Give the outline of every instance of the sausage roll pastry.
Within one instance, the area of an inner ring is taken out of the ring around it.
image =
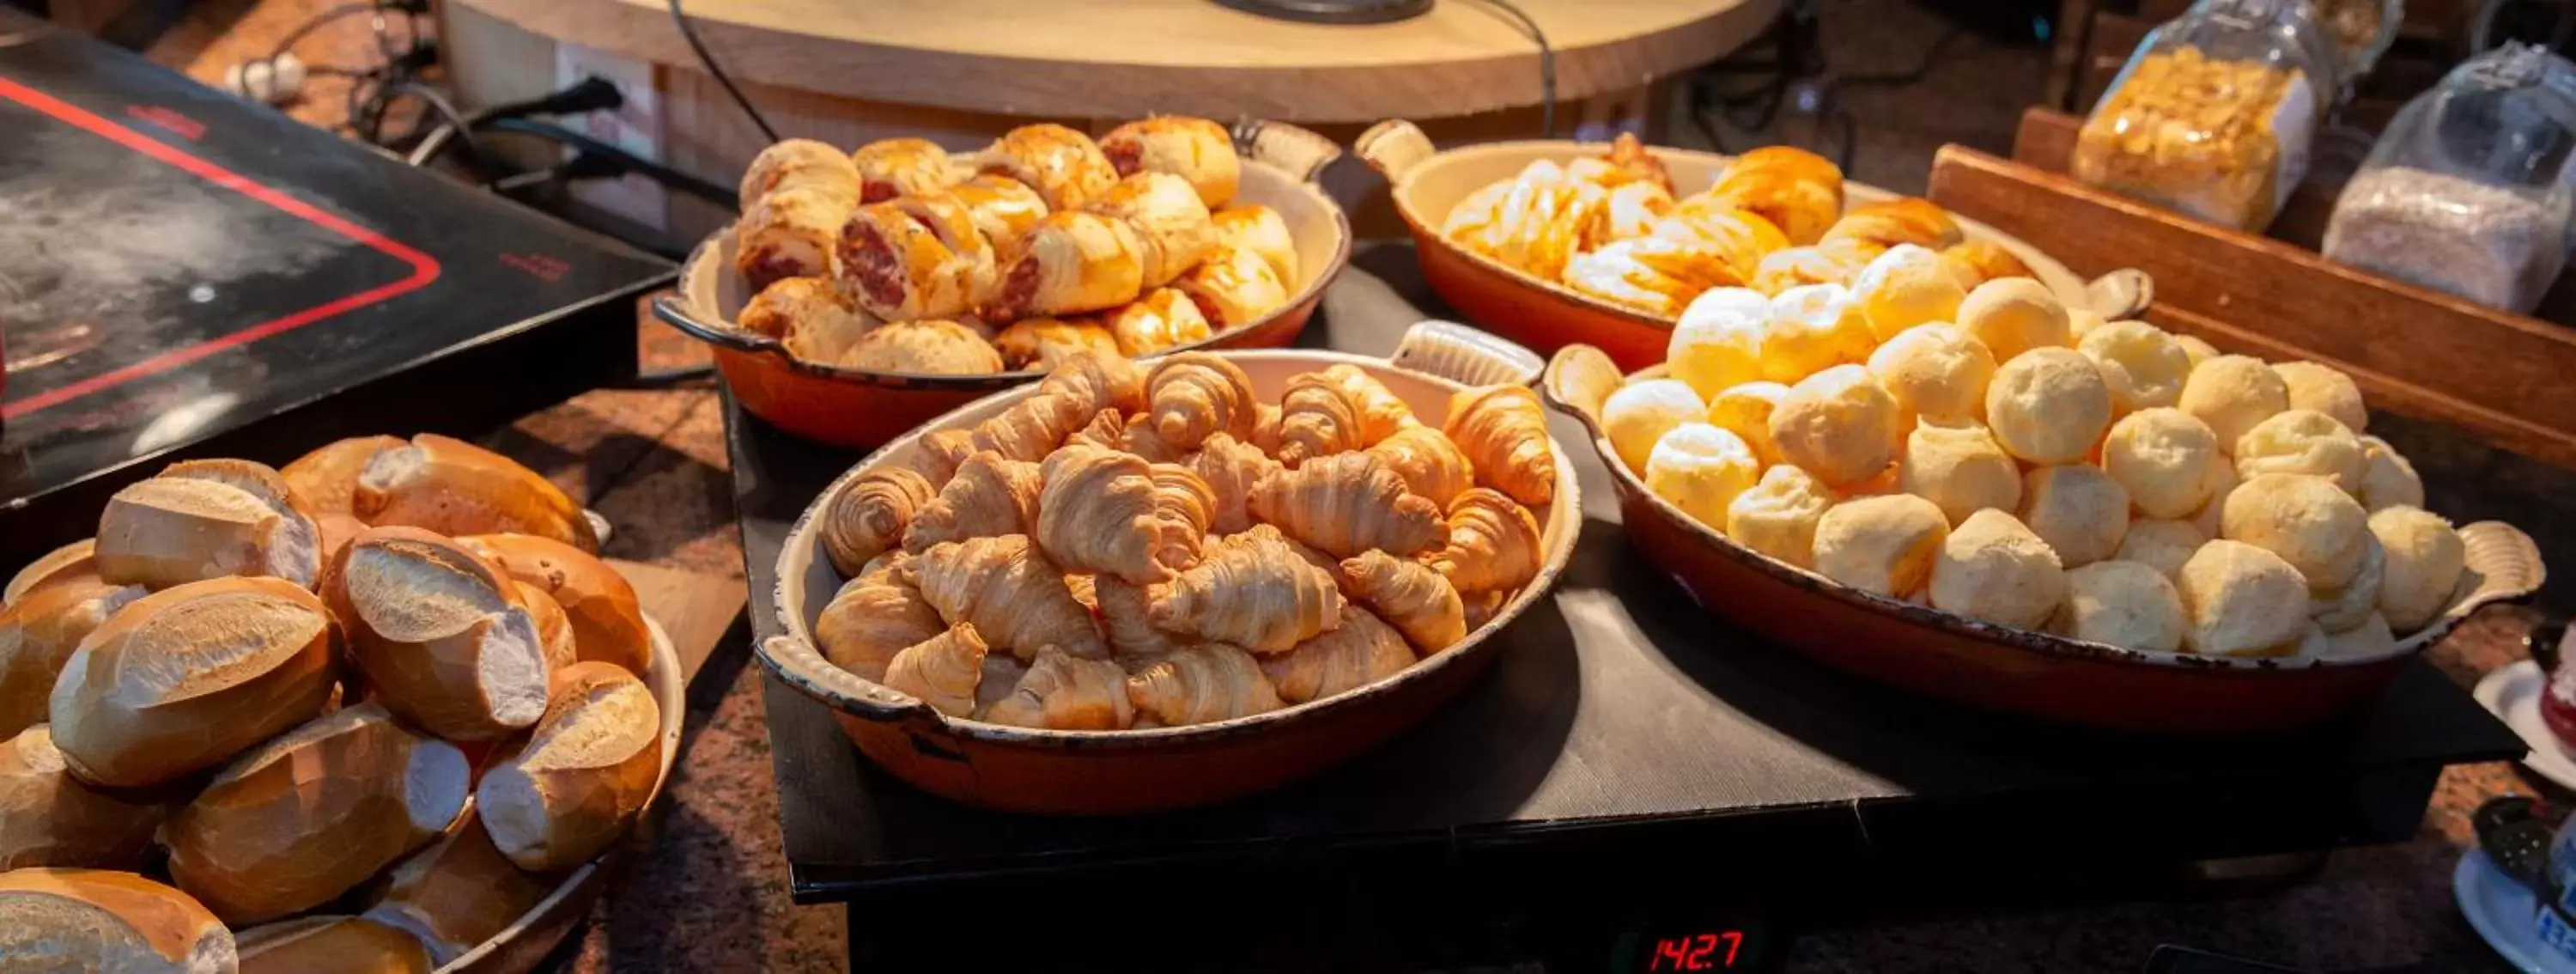
[[[1888,248],[1864,240],[1839,238],[1804,247],[1793,247],[1773,252],[1762,258],[1750,286],[1766,295],[1775,295],[1796,286],[1826,283],[1847,285],[1873,260]]]
[[[945,189],[959,181],[946,149],[924,138],[895,138],[870,143],[854,151],[850,158],[860,179],[860,201],[869,203]]]
[[[736,227],[736,268],[755,290],[791,277],[834,277],[839,270],[834,247],[851,212],[850,199],[825,189],[809,187],[771,191],[748,209]]]
[[[1295,241],[1279,213],[1269,207],[1257,204],[1246,204],[1217,211],[1212,216],[1216,244],[1252,252],[1270,266],[1281,282],[1292,287],[1302,280]]]
[[[992,341],[1010,368],[1050,370],[1080,351],[1090,350],[1111,356],[1125,352],[1109,328],[1089,319],[1031,318],[1014,323],[1001,331]]]
[[[770,193],[791,189],[815,189],[835,198],[843,199],[845,208],[857,206],[862,190],[859,172],[850,158],[833,145],[809,139],[790,139],[773,144],[757,155],[744,173],[738,191],[740,207],[747,213]]]
[[[1743,280],[1721,251],[1700,242],[1684,242],[1658,236],[1614,241],[1594,251],[1576,256],[1567,266],[1562,281],[1576,291],[1662,316],[1677,317],[1699,293],[1716,286],[1740,286]]]
[[[1249,251],[1218,249],[1194,269],[1173,282],[1173,287],[1188,295],[1211,325],[1220,331],[1244,327],[1287,305],[1290,296],[1285,286],[1266,263]]]
[[[1195,117],[1160,116],[1127,123],[1112,130],[1099,140],[1099,146],[1119,176],[1131,176],[1140,172],[1166,173],[1185,179],[1206,208],[1213,210],[1231,201],[1237,192],[1241,165],[1229,131],[1215,122]]]
[[[1157,288],[1136,301],[1108,313],[1105,317],[1118,352],[1130,357],[1136,357],[1202,340],[1213,334],[1210,322],[1190,296],[1175,288]]]
[[[1003,363],[997,350],[973,331],[950,320],[918,320],[886,324],[869,331],[836,364],[846,367],[884,371],[935,374],[982,374],[1002,371]]]
[[[964,205],[944,193],[926,197],[909,197],[860,207],[850,218],[839,241],[840,281],[862,307],[882,318],[894,321],[958,316],[967,312],[994,276],[994,258],[990,247],[974,224]]]
[[[977,228],[996,249],[1005,249],[1024,235],[1050,212],[1043,199],[1025,184],[1004,176],[980,175],[948,189],[949,194],[966,206]]]
[[[1046,217],[1016,244],[986,307],[989,315],[1005,321],[1035,315],[1056,316],[1111,308],[1134,300],[1143,291],[1143,246],[1127,222],[1094,213],[1059,209]]]
[[[1123,221],[1134,231],[1139,243],[1143,287],[1160,287],[1197,265],[1214,246],[1215,231],[1211,216],[1190,185],[1180,177],[1160,172],[1141,172],[1119,181],[1092,206],[1093,211]]]
[[[1817,242],[1842,213],[1842,174],[1832,162],[1810,152],[1786,146],[1771,146],[1751,150],[1736,158],[1707,194],[1734,206],[1759,214],[1783,231],[1792,244],[1805,245]]]
[[[776,282],[755,295],[736,318],[743,328],[781,339],[786,350],[797,359],[822,364],[834,363],[880,322],[856,307],[832,281],[820,278],[790,278]]]
[[[1082,209],[1116,183],[1118,174],[1100,148],[1089,136],[1064,126],[1049,123],[1020,127],[1005,134],[983,154],[982,172],[1006,175],[1035,189],[1052,211]]]
[[[1764,216],[1745,210],[1732,208],[1719,201],[1703,195],[1678,203],[1672,214],[1654,224],[1653,236],[1696,245],[1719,253],[1740,280],[1748,280],[1756,274],[1763,257],[1789,246],[1787,236]]]
[[[1958,279],[1963,289],[1972,290],[1986,281],[2003,278],[2037,276],[2026,264],[2001,245],[1989,240],[1965,240],[1941,250],[1940,255],[1944,263]]]
[[[1894,199],[1852,207],[1824,233],[1823,240],[1855,239],[1889,247],[1908,243],[1940,251],[1962,240],[1961,231],[1945,210],[1930,201],[1915,197],[1899,197]]]

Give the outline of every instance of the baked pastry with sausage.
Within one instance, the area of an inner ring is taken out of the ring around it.
[[[1208,119],[1178,116],[1158,116],[1122,124],[1100,138],[1098,145],[1119,177],[1131,177],[1140,172],[1165,173],[1184,179],[1206,208],[1213,210],[1226,205],[1236,196],[1240,178],[1240,159],[1226,128]]]

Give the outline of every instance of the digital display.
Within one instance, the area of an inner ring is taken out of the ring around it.
[[[1622,933],[1615,942],[1612,970],[1628,974],[1671,974],[1675,972],[1718,972],[1771,970],[1765,938],[1759,924],[1731,923],[1710,923]]]
[[[1724,930],[1656,939],[1653,945],[1647,970],[1653,972],[1714,971],[1732,969],[1740,953],[1744,938],[1743,931]]]

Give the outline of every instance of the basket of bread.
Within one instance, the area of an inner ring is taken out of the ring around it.
[[[496,454],[442,436],[342,440],[279,470],[245,460],[185,460],[113,494],[93,538],[42,557],[8,582],[0,627],[0,954],[50,970],[531,970],[586,912],[627,836],[660,789],[676,747],[683,707],[678,660],[623,578],[599,559],[590,517],[542,477]]]
[[[1097,138],[1057,124],[1015,128],[981,150],[953,153],[923,138],[888,139],[849,151],[807,138],[783,141],[760,153],[742,178],[740,220],[703,242],[683,268],[677,296],[656,302],[658,316],[714,346],[718,367],[746,409],[800,436],[843,445],[874,445],[983,394],[1033,380],[1078,350],[1137,357],[1202,346],[1271,347],[1291,342],[1350,253],[1350,230],[1341,208],[1308,180],[1340,151],[1321,136],[1285,125],[1249,122],[1231,128],[1203,119],[1164,115],[1119,126]]]
[[[1882,262],[1892,251],[1921,252],[1963,291],[1997,277],[2033,277],[2077,313],[2118,317],[2132,309],[2138,287],[2124,286],[2090,297],[2086,281],[2025,242],[1924,200],[1845,180],[1831,160],[1789,146],[1759,148],[1734,157],[1645,145],[1624,132],[1607,146],[1558,140],[1488,143],[1438,152],[1414,124],[1390,120],[1368,130],[1355,150],[1387,176],[1397,211],[1411,231],[1427,281],[1443,299],[1473,319],[1544,353],[1577,342],[1595,345],[1630,371],[1659,362],[1674,324],[1696,295],[1713,288],[1748,288],[1767,295],[1813,283],[1852,284],[1866,275],[1888,273]]]
[[[1186,352],[1143,363],[1086,352],[1036,384],[974,403],[882,448],[825,489],[785,539],[775,601],[788,633],[762,646],[762,662],[789,685],[825,703],[866,756],[922,788],[967,803],[1015,811],[1074,814],[1128,813],[1209,803],[1274,786],[1335,764],[1423,719],[1491,662],[1494,634],[1547,590],[1569,559],[1581,518],[1573,472],[1549,437],[1532,381],[1541,363],[1527,351],[1458,325],[1416,325],[1390,361],[1325,351]]]
[[[2351,378],[2316,362],[2266,363],[2137,321],[2092,322],[2032,279],[2000,278],[1964,292],[1929,274],[1795,287],[1774,296],[1743,288],[1704,292],[1680,315],[1663,364],[1626,377],[1601,350],[1573,345],[1554,357],[1544,386],[1553,405],[1586,421],[1618,492],[1628,537],[1705,608],[1772,640],[1871,678],[1945,698],[2084,724],[2204,733],[2277,728],[2319,719],[2364,699],[2479,606],[2534,592],[2544,571],[2531,539],[2500,521],[2455,527],[2424,507],[2423,485],[2408,460],[2368,431],[2369,414]]]

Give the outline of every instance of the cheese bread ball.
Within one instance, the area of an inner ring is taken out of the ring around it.
[[[1603,430],[1621,461],[1633,472],[1643,472],[1648,454],[1668,431],[1683,424],[1703,421],[1707,408],[1699,395],[1687,384],[1674,379],[1654,379],[1631,382],[1614,391],[1604,402],[1601,414]]]
[[[2412,632],[2430,623],[2447,608],[2465,570],[2465,544],[2446,520],[2423,509],[2402,506],[2385,508],[2368,516],[2368,529],[2385,549],[2385,566],[2377,608],[2396,632]]]
[[[2112,418],[2108,389],[2097,369],[2082,354],[2065,348],[2038,348],[2006,361],[1996,372],[1986,392],[1986,418],[1998,441],[2014,456],[2037,465],[2079,462],[2100,441]]]
[[[1838,502],[1864,497],[1880,496],[1901,493],[1901,465],[1893,464],[1879,474],[1865,480],[1833,487],[1833,491]]]
[[[1906,329],[1926,322],[1953,322],[1966,293],[1936,252],[1911,244],[1899,244],[1872,260],[1853,280],[1852,287],[1875,339],[1883,341]]]
[[[2063,304],[2041,282],[2024,277],[1994,279],[1980,284],[1960,302],[1955,320],[1956,325],[1985,344],[1999,360],[2006,361],[2034,348],[2071,346],[2069,317]]]
[[[2346,631],[2328,634],[2324,658],[2342,660],[2373,659],[2393,654],[2397,649],[2398,644],[2388,623],[2379,613],[2373,612],[2360,624]]]
[[[1770,557],[1803,568],[1812,568],[1818,522],[1834,504],[1825,487],[1804,471],[1791,465],[1769,467],[1754,487],[1737,495],[1729,506],[1724,533],[1740,544]]]
[[[2248,356],[2224,355],[2205,360],[2192,369],[2176,405],[2208,424],[2217,435],[2222,450],[2232,450],[2242,436],[2263,420],[2289,408],[2286,384],[2261,360]]]
[[[2357,437],[2343,424],[2324,413],[2309,409],[2293,408],[2268,417],[2243,435],[2234,447],[2233,455],[2239,478],[2248,479],[2267,473],[2300,474],[2325,478],[2347,492],[2358,492],[2367,467],[2364,450]]]
[[[2292,474],[2265,474],[2244,479],[2223,504],[2220,537],[2266,549],[2291,564],[2314,590],[2329,591],[2349,583],[2359,571],[2366,556],[2367,514],[2351,497],[2323,478]]]
[[[1948,533],[1932,566],[1928,589],[1931,605],[1944,611],[2009,626],[2036,629],[2046,622],[2064,597],[2068,578],[2050,547],[2008,512],[1990,508],[1977,511]]]
[[[2355,382],[2347,375],[2328,366],[2306,361],[2273,364],[2272,369],[2285,382],[2291,408],[2314,410],[2332,417],[2357,435],[2366,429],[2368,416],[2363,397]]]
[[[1838,284],[1824,283],[1790,288],[1773,297],[1761,345],[1762,371],[1765,380],[1789,385],[1831,366],[1866,362],[1877,342],[1850,291]]]
[[[2067,311],[2069,320],[2069,334],[2071,340],[2078,342],[2091,331],[2106,324],[2105,319],[2098,313],[2087,308],[2069,307]]]
[[[2172,407],[2154,407],[2131,413],[2112,425],[2101,446],[2100,463],[2107,474],[2124,488],[2140,511],[2150,518],[2186,518],[2206,503],[2219,481],[2210,468],[2227,463],[2220,452],[2215,433],[2197,418]]]
[[[2084,335],[2076,347],[2097,365],[2110,391],[2115,416],[2143,409],[2174,406],[2193,367],[2192,360],[2173,336],[2144,322],[2124,321],[2104,325]]]
[[[2184,564],[2210,537],[2188,521],[2161,519],[2139,519],[2129,525],[2113,559],[2145,565],[2170,578],[2175,577]]]
[[[1980,509],[1990,508],[2005,512],[2017,510],[2022,489],[2020,468],[1981,425],[1948,426],[1926,423],[1909,432],[1899,468],[1898,490],[1933,501],[1956,526]]]
[[[1644,467],[1647,488],[1714,530],[1724,531],[1729,506],[1737,495],[1755,485],[1762,467],[1747,444],[1733,433],[1696,420],[1672,429],[1653,447]]]
[[[1827,577],[1854,588],[1902,600],[1922,590],[1950,529],[1946,519],[1932,502],[1902,493],[1846,501],[1827,510],[1816,525],[1812,568]]]
[[[2221,536],[2224,501],[2240,483],[2231,462],[2219,461],[2209,466],[2211,488],[2208,501],[2187,518],[2208,537],[2215,538]]]
[[[1735,433],[1752,448],[1757,458],[1767,467],[1781,462],[1779,448],[1770,431],[1770,418],[1783,398],[1789,393],[1789,387],[1774,382],[1753,382],[1729,388],[1710,400],[1705,415],[1706,422]]]
[[[2220,538],[2205,545],[2186,562],[2174,583],[2190,625],[2184,641],[2186,651],[2211,656],[2277,656],[2294,654],[2312,624],[2306,613],[2307,585],[2298,571],[2277,555],[2252,545]]]
[[[1730,387],[1760,379],[1760,346],[1768,307],[1749,312],[1732,303],[1719,302],[1700,314],[1701,304],[1696,301],[1678,322],[1667,345],[1667,373],[1689,385],[1704,400]]]
[[[1890,394],[1905,413],[1927,421],[1982,422],[1985,415],[1985,394],[1996,369],[1996,360],[1983,343],[1950,325],[1936,323],[1914,326],[1894,336],[1867,357],[1868,371]]]
[[[1796,464],[1831,486],[1850,485],[1881,474],[1893,459],[1900,441],[1901,415],[1892,398],[1858,365],[1841,365],[1821,371],[1790,388],[1770,417],[1770,431],[1784,462]]]
[[[2207,341],[2195,336],[2185,335],[2176,335],[2175,340],[2184,350],[2195,369],[2204,362],[2222,355],[2217,349]]]
[[[2024,476],[2019,518],[2055,550],[2062,564],[2071,569],[2115,556],[2129,528],[2130,499],[2126,490],[2099,469],[2085,464],[2034,468]]]
[[[2309,616],[2330,634],[2347,630],[2361,624],[2367,617],[2376,613],[2378,599],[2384,582],[2385,550],[2375,535],[2365,533],[2365,553],[2361,567],[2352,580],[2339,587],[2323,590],[2311,589]]]
[[[2296,657],[2315,658],[2322,657],[2330,651],[2332,637],[2311,620],[2304,629],[2294,649],[2289,655]]]
[[[2358,438],[2364,450],[2364,469],[2357,497],[2367,510],[2375,511],[2392,506],[2424,507],[2424,487],[2421,479],[2409,461],[2379,437],[2363,435]]]
[[[2067,572],[2065,596],[2053,621],[2059,633],[2080,640],[2145,651],[2170,652],[2181,650],[2189,624],[2179,593],[2167,575],[2150,566],[2125,560],[2106,560]]]

